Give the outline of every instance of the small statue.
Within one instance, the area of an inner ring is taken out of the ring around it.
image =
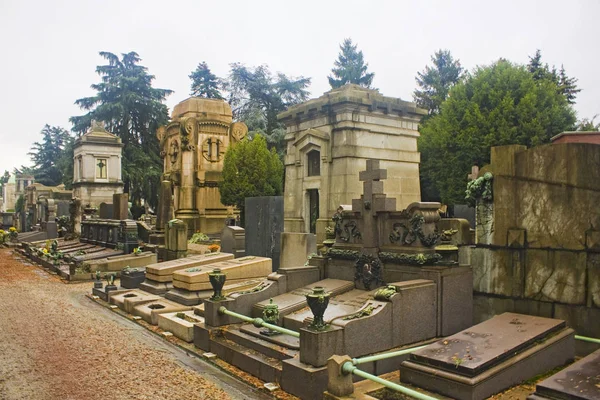
[[[336,236],[341,234],[342,232],[342,221],[343,217],[342,213],[344,208],[340,205],[337,209],[337,210],[332,217],[333,222],[334,221],[335,225],[334,232]]]

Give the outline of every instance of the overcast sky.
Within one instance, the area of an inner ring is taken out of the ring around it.
[[[135,50],[155,79],[154,86],[175,90],[166,103],[169,108],[188,97],[190,84],[188,76],[200,61],[206,61],[216,75],[226,77],[229,63],[238,62],[251,66],[267,64],[273,72],[312,78],[311,97],[317,97],[329,89],[327,79],[344,37],[351,37],[363,52],[370,71],[376,73],[373,84],[385,95],[412,101],[416,72],[423,70],[436,50],[448,48],[467,70],[490,63],[501,57],[517,63],[527,63],[528,57],[540,48],[545,62],[566,68],[567,74],[579,79],[580,92],[575,106],[579,119],[600,114],[599,29],[600,1],[425,1],[259,1],[156,1],[150,0],[46,1],[0,0],[0,40],[3,57],[0,63],[0,121],[0,172],[31,163],[27,153],[33,143],[41,138],[40,132],[45,123],[71,129],[68,117],[83,114],[74,104],[75,99],[95,94],[89,86],[99,80],[94,69],[105,62],[97,53],[105,50],[118,54]]]

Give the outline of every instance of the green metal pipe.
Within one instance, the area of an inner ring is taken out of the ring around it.
[[[299,332],[294,331],[265,322],[262,318],[253,318],[228,310],[226,307],[222,306],[218,310],[219,314],[222,314],[231,316],[253,324],[258,327],[264,327],[285,334],[295,337],[299,338],[300,336]]]
[[[573,337],[577,340],[579,340],[592,343],[600,344],[600,339],[587,337],[583,336],[576,335]]]
[[[353,365],[357,365],[366,363],[374,361],[378,361],[410,353],[428,346],[423,344],[423,346],[419,346],[386,353],[376,355],[357,358],[352,359]]]
[[[365,372],[359,369],[352,364],[352,362],[348,361],[342,367],[342,371],[347,374],[354,374],[356,375],[380,384],[390,389],[407,395],[417,399],[424,400],[439,400],[439,399],[424,394],[395,383],[382,379],[374,375]]]

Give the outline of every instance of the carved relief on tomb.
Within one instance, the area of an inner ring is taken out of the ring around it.
[[[224,156],[226,149],[223,141],[215,136],[207,138],[202,145],[202,154],[205,159],[210,162],[218,162],[222,160]]]
[[[238,142],[242,140],[247,134],[248,132],[248,128],[245,123],[241,122],[236,122],[232,124],[231,125],[230,131],[232,142]]]
[[[196,140],[198,129],[198,123],[196,119],[192,117],[181,119],[180,124],[180,129],[181,147],[182,151],[194,151],[196,148]]]
[[[169,148],[169,160],[172,165],[176,163],[179,154],[180,148],[179,142],[175,139],[173,140],[172,140],[170,145]]]

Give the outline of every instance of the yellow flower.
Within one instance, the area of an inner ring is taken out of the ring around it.
[[[14,227],[10,227],[9,230],[11,232],[15,232],[16,230],[16,228]]]
[[[48,249],[45,248],[42,250],[44,254],[47,254],[48,253]]]
[[[5,233],[5,231],[1,229],[0,230],[0,235],[6,234]]]

